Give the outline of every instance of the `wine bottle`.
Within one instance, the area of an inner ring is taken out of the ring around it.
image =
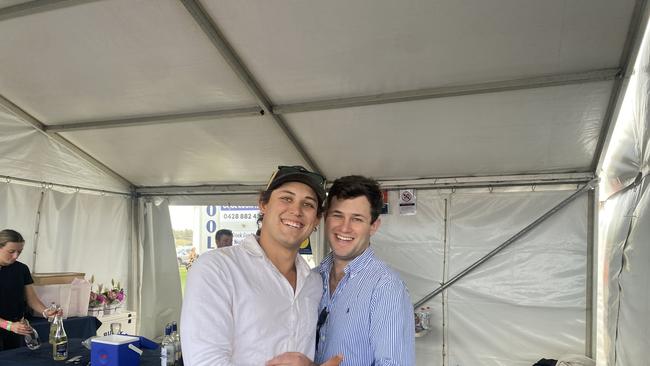
[[[57,312],[52,325],[55,329],[53,340],[52,339],[53,359],[56,361],[65,360],[68,356],[68,342],[67,335],[64,328],[61,313]]]

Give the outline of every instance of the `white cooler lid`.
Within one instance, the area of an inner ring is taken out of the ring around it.
[[[92,343],[100,343],[114,345],[119,345],[129,343],[136,341],[139,341],[139,338],[137,337],[122,335],[107,335],[109,336],[98,337],[91,340]]]

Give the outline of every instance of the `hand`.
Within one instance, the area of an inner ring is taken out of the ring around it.
[[[329,360],[319,366],[339,366],[342,362],[344,358],[342,354],[339,354],[335,356],[329,359]]]
[[[45,318],[53,317],[56,315],[57,311],[56,309],[48,308],[47,308],[42,312],[42,316],[43,314]],[[61,311],[61,316],[62,314],[62,309]]]
[[[280,355],[266,362],[266,366],[318,366],[314,363],[307,357],[304,354],[296,352],[288,352]],[[343,359],[343,355],[338,355],[333,357],[320,366],[339,366]]]
[[[311,360],[302,353],[294,352],[287,352],[275,357],[272,359],[266,362],[266,366],[310,366],[315,365]]]
[[[31,326],[28,325],[22,322],[17,321],[12,323],[10,331],[21,335],[26,335],[30,334],[32,330]]]

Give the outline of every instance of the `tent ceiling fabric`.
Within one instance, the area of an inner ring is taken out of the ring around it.
[[[320,162],[324,170],[335,176],[357,173],[387,179],[394,177],[452,176],[527,173],[533,165],[536,172],[554,172],[587,171],[596,146],[601,123],[610,93],[612,82],[588,84],[471,96],[336,110],[290,114],[287,119],[296,133],[306,144],[315,156],[321,157]]]
[[[205,0],[207,10],[276,104],[286,104],[302,101],[354,96],[454,85],[601,69],[618,66],[634,2],[602,0],[556,1],[515,0],[511,1],[415,1],[397,2],[389,0],[291,2],[279,7],[277,2]]]
[[[243,183],[254,184],[268,180],[277,161],[292,165],[305,165],[304,161],[299,158],[294,148],[267,117],[242,117],[242,118],[160,125],[110,129],[72,132],[66,132],[61,134],[109,166],[120,167],[117,172],[126,177],[139,186],[174,186],[208,184],[216,182],[223,184]],[[132,157],[136,160],[137,164],[127,162]]]
[[[115,118],[132,116],[212,110],[255,105],[253,99],[181,5],[170,1],[100,1],[8,20],[0,22],[0,48],[12,56],[3,58],[1,62],[3,77],[0,83],[0,93],[46,124]]]
[[[307,164],[296,147],[301,145],[329,178],[357,172],[385,179],[536,173],[589,172],[615,82],[611,78],[569,85],[270,116],[234,116],[168,121],[164,124],[65,132],[59,133],[136,186],[263,183],[277,164]],[[200,0],[201,4],[273,106],[315,101],[557,75],[619,69],[636,1],[579,0],[567,1],[500,0],[496,1],[341,1],[317,2]],[[235,73],[181,2],[148,0],[74,1],[54,9],[38,9],[16,17],[0,17],[0,95],[49,127],[81,122],[131,119],[178,115],[258,107],[258,99]],[[276,121],[286,119],[289,131],[281,129]],[[4,8],[21,2],[1,2]]]

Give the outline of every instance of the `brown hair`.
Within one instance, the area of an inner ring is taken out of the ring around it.
[[[22,243],[26,242],[25,241],[21,234],[14,230],[9,229],[5,229],[1,231],[0,232],[0,248],[4,247],[8,242]]]

